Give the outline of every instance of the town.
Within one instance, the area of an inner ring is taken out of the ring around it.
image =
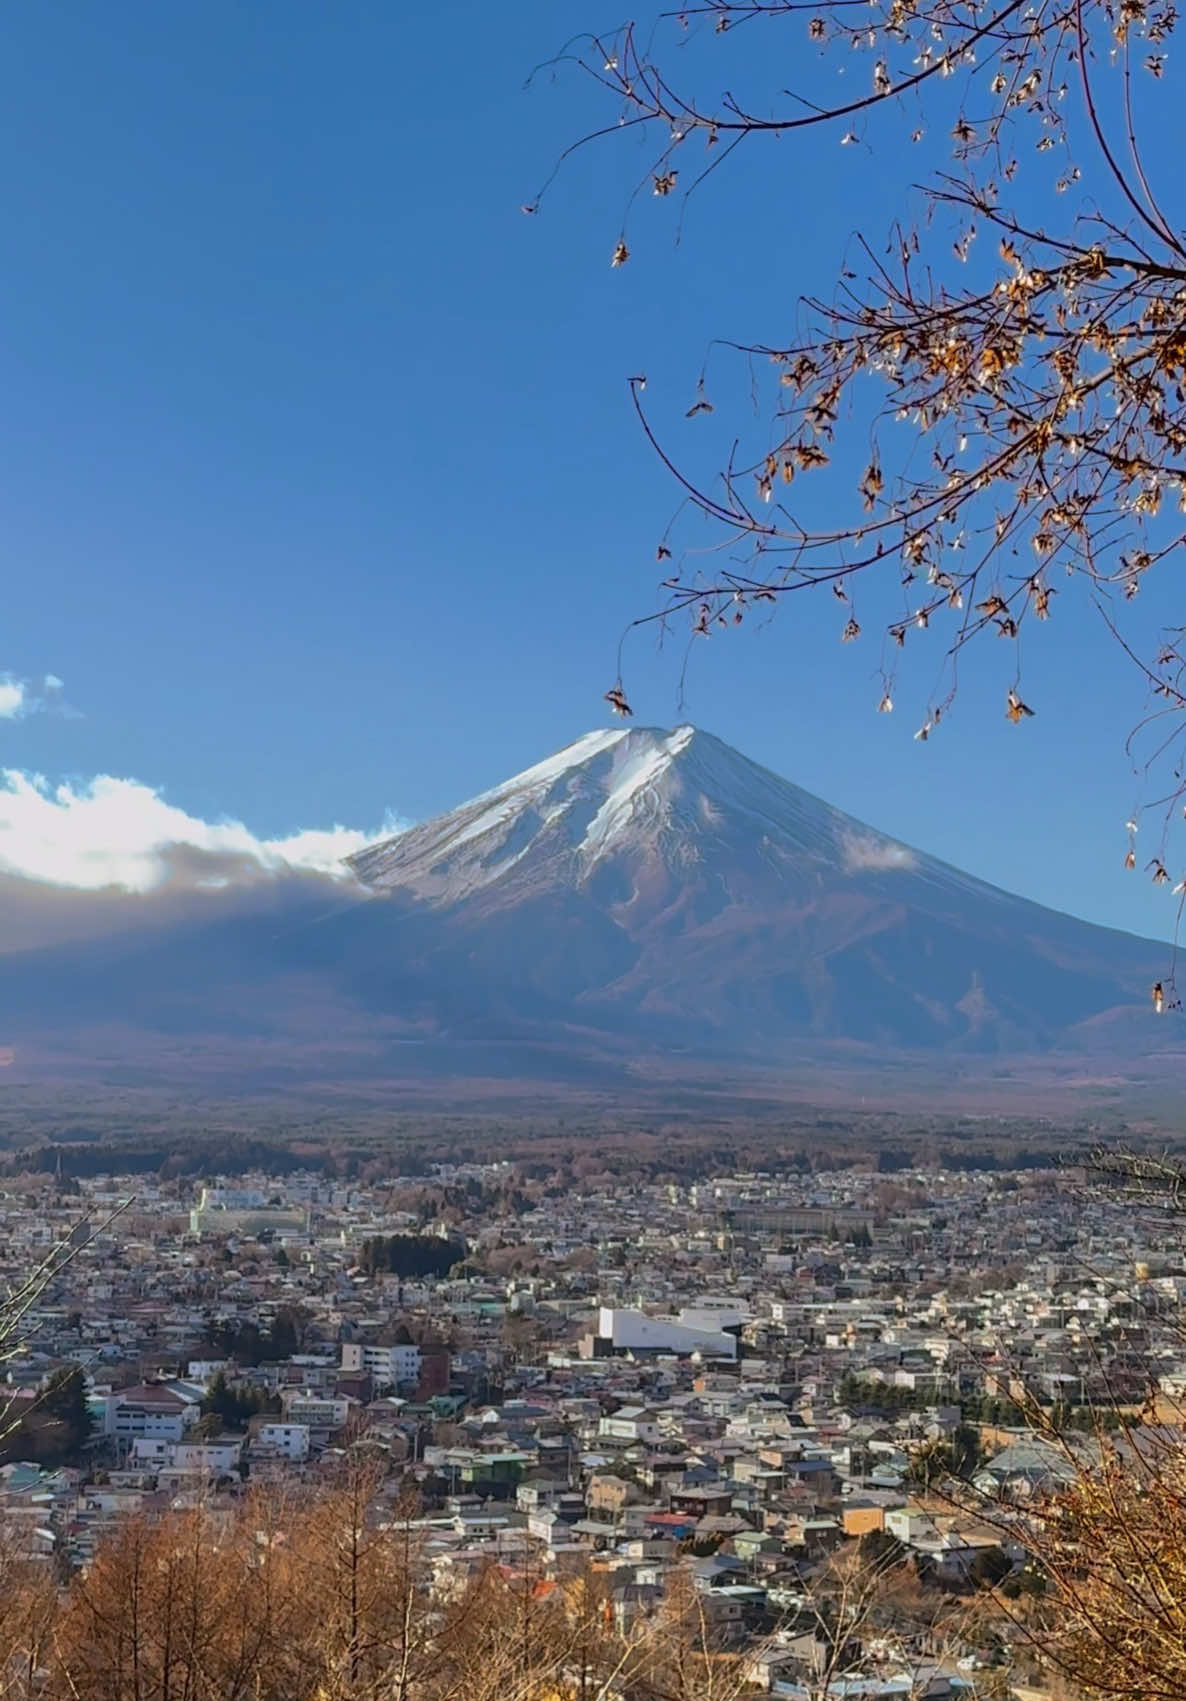
[[[6,1368],[0,1521],[60,1579],[85,1571],[122,1522],[194,1507],[230,1509],[268,1485],[309,1487],[364,1459],[418,1531],[431,1591],[447,1600],[489,1567],[549,1584],[596,1567],[620,1631],[654,1613],[676,1583],[693,1590],[709,1644],[757,1689],[804,1697],[824,1654],[802,1611],[814,1583],[854,1557],[900,1559],[916,1583],[910,1602],[886,1601],[844,1648],[846,1698],[1029,1693],[1014,1668],[1017,1640],[982,1612],[941,1640],[916,1595],[965,1605],[983,1586],[1023,1605],[1036,1584],[1019,1507],[1066,1469],[1061,1449],[1035,1431],[1033,1415],[1086,1444],[1109,1413],[1171,1408],[1186,1383],[1186,1348],[1175,1325],[1186,1269],[1176,1228],[1075,1169],[757,1172],[631,1185],[600,1173],[594,1158],[562,1180],[512,1161],[432,1164],[429,1173],[351,1183],[312,1170],[191,1180],[137,1175],[20,1178],[0,1194],[4,1280],[13,1291],[38,1267],[48,1274]]]

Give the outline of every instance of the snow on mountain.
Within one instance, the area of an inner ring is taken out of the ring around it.
[[[1008,1072],[1014,1056],[1045,1052],[1130,1076],[1160,1052],[1159,1068],[1179,1069],[1180,1025],[1152,1015],[1148,987],[1167,972],[1168,948],[1064,916],[977,880],[848,816],[695,728],[599,730],[456,809],[350,858],[358,884],[299,883],[218,899],[166,926],[130,926],[115,939],[0,956],[0,1045],[101,1067],[168,1055],[170,1070],[222,1067],[250,1078],[322,1079],[343,1068],[377,1073],[596,1080],[612,1058],[620,1082],[674,1054],[708,1081],[738,1070],[847,1069],[854,1055],[891,1072],[906,1058],[992,1056]]]
[[[599,868],[623,856],[658,859],[687,870],[727,856],[744,863],[756,853],[786,874],[834,868],[857,872],[905,870],[917,866],[917,855],[754,763],[710,735],[685,724],[670,732],[647,728],[590,733],[558,753],[447,814],[354,855],[349,864],[360,881],[376,892],[404,891],[441,905],[459,902],[503,880],[515,869],[545,883],[586,887]]]
[[[1159,948],[1043,909],[899,843],[759,766],[708,733],[685,727],[594,732],[469,803],[349,859],[356,877],[373,893],[398,900],[435,970],[482,988],[500,1011],[526,1004],[587,1022],[657,1024],[667,1035],[690,1033],[730,1047],[776,1047],[811,1036],[893,1045],[1029,1049],[1116,1008],[1138,1011]]]

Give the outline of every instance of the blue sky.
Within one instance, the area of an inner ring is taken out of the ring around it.
[[[8,18],[2,94],[0,529],[8,564],[0,668],[20,680],[64,679],[44,712],[0,721],[0,766],[84,784],[97,773],[140,781],[195,817],[244,819],[260,835],[430,815],[602,723],[621,628],[655,604],[655,548],[676,498],[633,423],[625,379],[644,370],[661,419],[681,420],[711,336],[776,337],[793,322],[795,298],[826,283],[857,226],[879,231],[909,203],[894,150],[812,143],[792,169],[722,171],[692,204],[680,245],[668,205],[650,202],[631,221],[629,266],[609,267],[628,192],[647,161],[627,138],[575,158],[533,219],[520,214],[563,145],[606,111],[577,80],[523,82],[575,29],[619,23],[593,0],[324,5],[63,4]],[[1140,684],[1084,608],[1065,617],[1027,657],[1027,694],[1040,713],[1020,730],[1003,719],[1004,664],[972,664],[956,716],[926,747],[912,741],[936,661],[899,690],[900,714],[876,716],[876,645],[841,647],[834,609],[798,604],[775,624],[697,645],[679,708],[682,650],[637,633],[627,651],[626,680],[640,723],[693,720],[844,809],[995,881],[1096,920],[1161,933],[1171,926],[1170,900],[1121,870],[1124,819],[1136,795],[1121,746],[1143,705]]]

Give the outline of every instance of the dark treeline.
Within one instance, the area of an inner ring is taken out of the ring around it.
[[[935,1406],[959,1405],[961,1428],[974,1427],[1023,1430],[1030,1427],[1030,1415],[1024,1406],[1007,1396],[973,1395],[942,1395],[846,1373],[837,1384],[837,1400],[851,1411],[876,1412],[887,1416],[923,1412]],[[1038,1405],[1046,1407],[1051,1424],[1060,1431],[1071,1430],[1094,1433],[1122,1428],[1125,1421],[1123,1414],[1103,1406],[1077,1406],[1035,1395]]]
[[[46,1467],[80,1463],[84,1450],[92,1435],[93,1422],[86,1398],[86,1383],[83,1371],[77,1367],[64,1367],[52,1373],[30,1408],[19,1412],[0,1395],[0,1465],[13,1460],[30,1461]]]
[[[72,1143],[64,1139],[13,1154],[0,1164],[0,1176],[61,1173],[65,1177],[88,1178],[117,1171],[123,1174],[158,1174],[166,1176],[238,1175],[258,1168],[279,1176],[299,1169],[324,1167],[324,1163],[304,1155],[298,1155],[283,1146],[249,1138],[227,1137],[206,1144],[198,1134],[182,1148],[169,1145],[97,1141],[86,1135]]]
[[[364,1241],[360,1248],[358,1263],[361,1270],[368,1275],[389,1273],[404,1277],[414,1277],[445,1274],[466,1255],[464,1248],[455,1241],[432,1235],[398,1234],[390,1236],[375,1236]]]
[[[389,1111],[367,1106],[309,1117],[308,1106],[280,1101],[253,1112],[253,1126],[243,1127],[241,1107],[221,1121],[217,1104],[203,1105],[190,1125],[178,1125],[175,1110],[120,1096],[108,1104],[92,1093],[84,1114],[34,1115],[28,1107],[11,1114],[0,1132],[0,1178],[60,1172],[65,1183],[105,1173],[150,1174],[192,1185],[217,1174],[233,1177],[257,1169],[279,1177],[301,1168],[372,1185],[402,1179],[428,1179],[434,1165],[511,1161],[506,1178],[463,1181],[487,1189],[539,1186],[557,1198],[591,1177],[632,1186],[663,1181],[686,1185],[731,1168],[757,1169],[774,1175],[874,1168],[886,1175],[932,1170],[1046,1171],[1104,1139],[1133,1138],[1122,1120],[927,1115],[896,1109],[846,1114],[809,1110],[674,1122],[658,1114],[515,1115],[441,1112],[392,1117]]]
[[[203,1345],[222,1357],[244,1366],[281,1361],[300,1351],[304,1335],[305,1315],[297,1306],[286,1306],[279,1309],[269,1328],[265,1330],[251,1320],[207,1319],[202,1336]]]
[[[199,1434],[216,1434],[224,1430],[243,1431],[252,1417],[259,1415],[280,1415],[281,1403],[278,1395],[270,1395],[262,1388],[233,1388],[224,1371],[218,1371],[202,1401],[203,1418],[199,1426]]]

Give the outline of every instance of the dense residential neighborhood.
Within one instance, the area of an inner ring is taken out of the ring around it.
[[[574,1193],[502,1164],[435,1165],[431,1174],[350,1185],[310,1172],[214,1179],[200,1189],[176,1179],[111,1176],[13,1187],[0,1200],[8,1283],[49,1257],[58,1266],[9,1365],[0,1516],[64,1576],[83,1568],[122,1519],[196,1505],[231,1508],[259,1485],[326,1481],[350,1459],[371,1460],[424,1539],[434,1589],[447,1599],[490,1564],[557,1581],[593,1564],[606,1578],[619,1625],[654,1612],[677,1577],[695,1590],[714,1649],[748,1664],[757,1687],[799,1696],[815,1652],[800,1623],[814,1580],[849,1555],[900,1552],[925,1590],[968,1595],[987,1582],[1021,1598],[1031,1574],[1016,1508],[1067,1471],[1067,1453],[1035,1431],[1030,1411],[1055,1412],[1071,1446],[1093,1447],[1099,1407],[1172,1400],[1186,1381],[1186,1356],[1172,1322],[1186,1279],[1173,1233],[1065,1170],[739,1174],[623,1188],[591,1176]],[[1004,1655],[990,1630],[943,1651],[909,1614],[846,1651],[846,1697],[973,1694],[975,1661],[992,1670]],[[915,1689],[892,1688],[909,1665]]]

